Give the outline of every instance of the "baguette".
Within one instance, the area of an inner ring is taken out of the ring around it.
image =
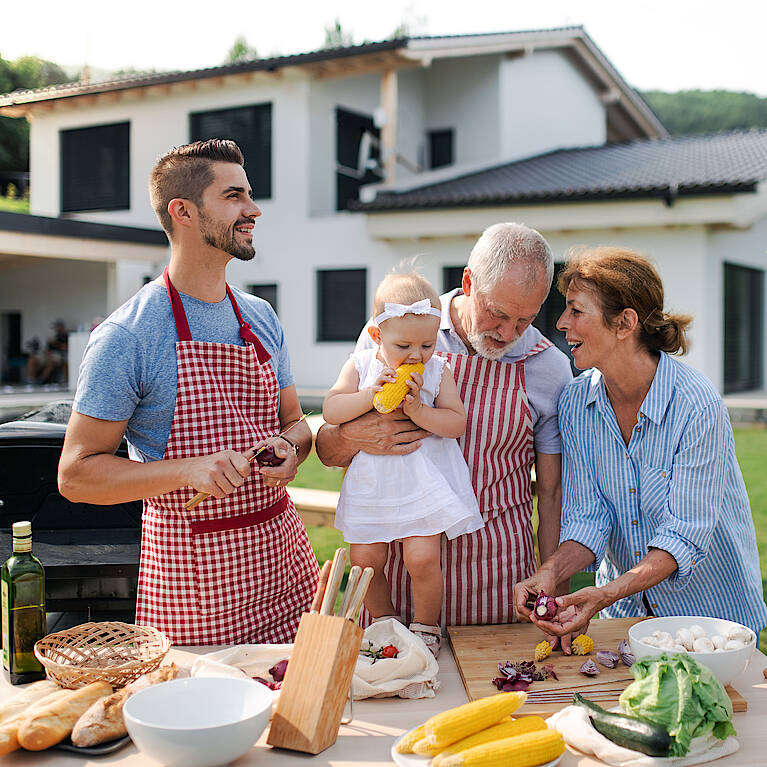
[[[30,704],[25,710],[0,725],[0,756],[5,755],[19,748],[18,735],[19,728],[26,718],[34,712],[45,707],[54,702],[69,695],[73,691],[60,688],[39,699]]]
[[[35,751],[42,750],[58,743],[68,736],[77,720],[90,706],[97,699],[113,693],[111,686],[104,682],[94,682],[73,692],[24,718],[18,730],[18,742],[25,749]]]
[[[178,668],[174,663],[157,669],[140,677],[130,684],[113,694],[96,700],[77,721],[72,731],[71,739],[73,744],[80,747],[94,746],[127,735],[127,730],[124,723],[123,708],[126,700],[134,693],[149,686],[173,679],[178,675]]]
[[[45,679],[33,683],[26,687],[12,698],[0,705],[0,723],[8,721],[26,709],[30,704],[55,691],[62,688],[55,682],[49,679]]]

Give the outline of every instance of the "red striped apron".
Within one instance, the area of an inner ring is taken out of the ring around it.
[[[268,487],[254,471],[237,490],[221,500],[210,497],[189,512],[183,505],[196,490],[188,487],[144,500],[136,617],[137,624],[155,626],[177,645],[191,645],[292,642],[301,614],[309,608],[318,577],[318,566],[302,523],[285,488]],[[266,350],[242,317],[232,292],[227,288],[245,346],[193,341],[181,300],[165,269],[164,276],[179,338],[176,347],[178,379],[174,417],[163,460],[205,455],[228,449],[244,452],[260,440],[279,433],[279,387]]]
[[[441,559],[445,583],[441,625],[489,624],[508,623],[515,620],[512,591],[514,584],[532,574],[536,568],[531,517],[533,509],[529,470],[534,460],[532,421],[526,392],[524,360],[553,345],[543,338],[524,358],[514,363],[489,360],[478,355],[446,354],[467,412],[467,429],[459,442],[469,467],[472,483],[485,524],[482,529],[449,541],[443,535]],[[390,544],[387,573],[396,610],[407,624],[414,614],[409,577],[404,566],[401,543]]]

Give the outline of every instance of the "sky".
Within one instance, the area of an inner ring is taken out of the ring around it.
[[[242,35],[261,57],[315,50],[323,44],[325,27],[337,18],[357,42],[386,39],[404,19],[414,34],[435,35],[509,31],[581,24],[630,85],[641,90],[727,89],[767,95],[767,66],[764,59],[767,4],[764,0],[511,0],[380,0],[374,3],[369,0],[287,0],[223,2],[138,0],[120,4],[103,0],[0,0],[0,56],[10,60],[22,55],[36,55],[64,65],[79,66],[86,62],[94,69],[185,70],[221,65],[236,38]]]

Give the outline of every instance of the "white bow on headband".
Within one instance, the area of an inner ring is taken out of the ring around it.
[[[388,319],[401,317],[409,313],[418,315],[427,314],[439,317],[441,318],[441,310],[432,306],[429,299],[422,299],[409,305],[405,305],[396,303],[385,303],[384,311],[377,316],[374,321],[376,325]]]

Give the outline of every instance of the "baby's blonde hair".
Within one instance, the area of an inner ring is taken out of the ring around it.
[[[438,293],[426,278],[414,271],[388,274],[381,282],[376,290],[373,305],[373,317],[377,316],[384,311],[385,303],[396,303],[408,305],[424,299],[430,300],[432,307],[440,309],[441,305]]]

